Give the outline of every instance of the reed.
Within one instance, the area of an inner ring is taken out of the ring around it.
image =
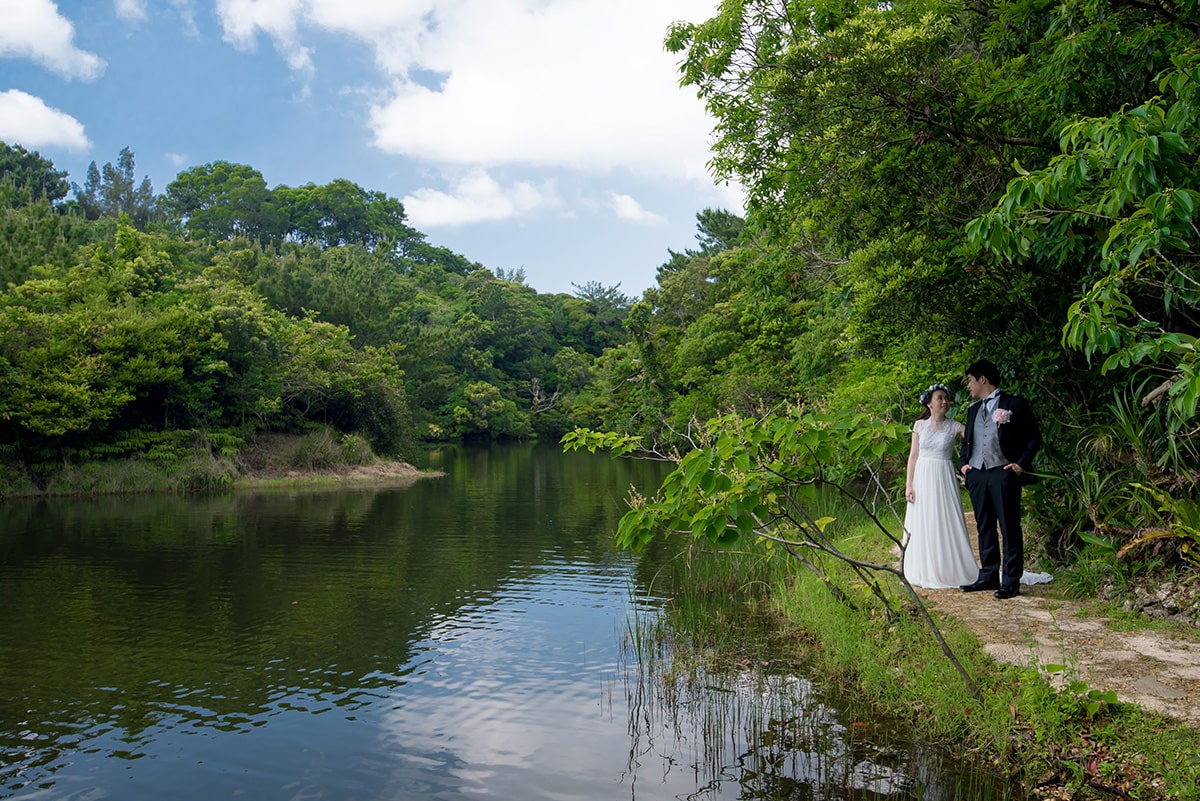
[[[1073,798],[1105,798],[1103,787],[1117,787],[1130,799],[1198,799],[1200,731],[1167,721],[1135,707],[1115,704],[1111,693],[1087,686],[1073,665],[1039,666],[1031,653],[1027,666],[1002,665],[989,658],[973,635],[953,619],[940,622],[944,636],[983,691],[978,701],[965,694],[928,632],[913,615],[884,620],[836,601],[811,580],[779,587],[772,600],[797,637],[812,642],[813,669],[823,682],[832,681],[883,709],[894,710],[906,718],[917,736],[935,743],[955,744],[959,752],[990,761],[1031,783],[1043,782],[1071,788]],[[864,536],[860,543],[869,551],[879,547]],[[1056,674],[1058,681],[1051,685],[1044,673]]]
[[[1021,797],[1020,783],[1047,782],[1080,799],[1107,797],[1106,787],[1117,787],[1127,799],[1200,799],[1200,733],[1133,707],[1112,703],[1111,694],[1087,685],[1074,665],[1028,665],[996,664],[970,632],[951,619],[939,623],[948,642],[982,692],[977,700],[968,694],[915,610],[883,617],[870,604],[841,601],[790,560],[757,544],[735,550],[693,544],[655,555],[652,586],[669,599],[665,610],[632,635],[637,684],[628,686],[631,735],[644,746],[656,739],[654,725],[683,727],[700,749],[691,757],[712,776],[742,776],[741,769],[752,766],[745,797],[772,798],[801,760],[831,788],[848,778],[836,755],[845,750],[889,749],[893,754],[920,752],[896,780],[911,797],[976,799]],[[888,557],[888,544],[873,533],[874,521],[832,508],[840,548],[873,562]],[[919,760],[946,747],[961,767],[932,769]],[[807,699],[789,698],[777,683],[783,675],[808,684]],[[816,725],[814,708],[830,710],[833,718]],[[849,741],[824,739],[837,731],[850,734]],[[732,752],[733,732],[744,738]]]
[[[908,725],[884,714],[863,694],[842,694],[854,683],[812,668],[813,637],[796,638],[770,599],[815,582],[797,581],[799,567],[758,545],[737,551],[692,545],[659,559],[655,573],[660,591],[668,587],[672,592],[661,613],[635,605],[629,619],[623,654],[631,754],[629,770],[645,772],[657,753],[667,765],[685,764],[697,773],[697,798],[735,782],[747,798],[822,797],[854,797],[866,793],[937,799],[1010,799],[1012,787],[978,758],[949,753]],[[831,617],[825,634],[837,636],[846,646],[861,641],[864,626]],[[822,605],[831,596],[822,590],[815,593]],[[961,686],[951,678],[943,678],[943,685]]]

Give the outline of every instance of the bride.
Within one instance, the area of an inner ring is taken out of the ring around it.
[[[904,527],[903,574],[911,585],[931,589],[959,588],[976,580],[979,570],[971,546],[966,526],[955,459],[956,443],[965,431],[965,425],[947,417],[950,389],[943,384],[934,384],[921,394],[920,402],[925,408],[915,423],[907,466],[905,496],[907,503]],[[1050,582],[1053,574],[1025,571],[1019,580],[1026,585]]]
[[[925,408],[914,426],[907,466],[905,496],[907,503],[904,525],[903,573],[911,585],[932,589],[956,588],[976,580],[979,570],[972,551],[966,527],[955,463],[956,443],[966,429],[963,424],[948,418],[950,391],[944,384],[935,384],[921,393],[920,402]]]

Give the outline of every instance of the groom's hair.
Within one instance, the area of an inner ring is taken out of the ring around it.
[[[966,375],[972,376],[976,378],[985,378],[992,386],[1000,387],[1000,375],[999,370],[995,364],[990,361],[985,359],[981,359],[970,365],[965,371]]]

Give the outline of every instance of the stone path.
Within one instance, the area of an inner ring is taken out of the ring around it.
[[[1050,588],[1042,584],[1023,588],[1021,596],[1000,602],[989,593],[964,593],[958,590],[918,590],[932,608],[965,624],[984,645],[984,650],[999,662],[1024,665],[1036,664],[1044,673],[1046,664],[1068,665],[1066,672],[1049,675],[1060,686],[1066,674],[1084,681],[1089,688],[1104,691],[1115,690],[1120,701],[1137,704],[1193,726],[1200,727],[1200,636],[1148,630],[1114,631],[1110,619],[1089,616],[1078,603],[1050,597]]]
[[[1067,665],[1067,671],[1048,675],[1059,687],[1068,675],[1086,682],[1088,688],[1103,691],[1115,690],[1120,701],[1139,705],[1200,729],[1200,631],[1177,633],[1151,629],[1120,631],[1112,629],[1113,620],[1089,614],[1080,603],[1055,597],[1052,585],[1022,585],[1020,596],[1000,602],[989,593],[965,593],[959,590],[917,590],[932,608],[967,625],[996,661],[1024,665],[1036,664],[1043,672],[1048,664]],[[975,539],[973,514],[967,513],[969,534]]]

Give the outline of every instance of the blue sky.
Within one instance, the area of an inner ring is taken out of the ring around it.
[[[182,169],[221,160],[253,166],[271,186],[326,183],[339,177],[403,200],[411,224],[428,238],[492,269],[524,270],[527,282],[540,292],[574,292],[574,287],[594,280],[635,297],[654,284],[656,268],[674,251],[695,247],[695,213],[711,206],[741,212],[738,189],[716,184],[706,168],[713,126],[693,90],[678,86],[677,57],[662,50],[663,37],[672,20],[703,21],[714,13],[718,0],[88,0],[0,0],[0,140],[39,152],[81,185],[89,162],[114,162],[123,146],[135,153],[137,178],[148,177],[160,194]]]

